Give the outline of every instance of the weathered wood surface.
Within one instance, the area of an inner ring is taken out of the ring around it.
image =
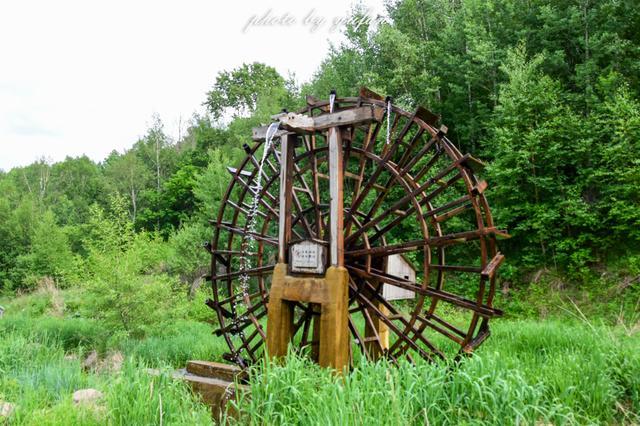
[[[283,263],[286,261],[286,250],[292,234],[292,219],[291,215],[293,195],[292,186],[292,179],[294,146],[296,135],[284,135],[281,140],[281,148],[282,152],[281,161],[280,180],[281,190],[279,196],[280,211],[279,222],[278,262]]]
[[[281,137],[291,132],[299,133],[303,134],[318,131],[326,130],[332,127],[367,124],[376,121],[381,121],[384,113],[384,109],[373,106],[364,106],[313,117],[304,114],[290,113],[280,115],[279,118],[281,128],[276,132],[274,137]],[[262,126],[253,129],[252,136],[255,141],[266,139],[267,130],[269,126]]]
[[[188,361],[186,368],[186,372],[202,377],[215,378],[232,382],[237,379],[240,380],[245,380],[247,377],[247,373],[237,366],[223,363],[208,361]]]
[[[318,363],[325,367],[331,367],[340,373],[348,368],[349,362],[348,294],[348,274],[346,269],[342,267],[328,267],[324,278],[303,277],[287,276],[287,264],[278,264],[274,269],[269,301],[267,331],[267,350],[270,358],[280,358],[286,355],[294,332],[294,307],[297,302],[301,302],[318,304],[320,309],[319,322],[319,344]]]
[[[197,394],[203,402],[211,408],[212,417],[217,420],[222,419],[225,414],[236,418],[239,414],[229,402],[233,401],[237,402],[242,398],[250,398],[250,387],[237,382],[246,376],[238,367],[219,363],[202,361],[189,361],[186,369],[179,370],[172,373],[173,379],[182,380],[189,384],[193,392]],[[161,374],[160,370],[154,369],[147,369],[148,373],[156,376]]]
[[[344,210],[343,203],[343,192],[342,141],[341,133],[335,128],[331,128],[328,132],[329,153],[330,201],[330,262],[333,266],[344,266],[344,246],[343,215]]]

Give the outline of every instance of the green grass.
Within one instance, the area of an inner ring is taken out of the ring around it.
[[[239,402],[240,420],[228,419],[229,423],[254,424],[391,424],[638,424],[640,420],[640,336],[629,328],[592,324],[574,319],[516,320],[494,320],[491,337],[473,357],[463,359],[458,365],[419,363],[392,367],[383,362],[368,363],[361,360],[350,374],[342,378],[292,355],[284,365],[268,364],[253,369],[251,379],[252,397]],[[161,424],[212,424],[208,409],[199,403],[182,383],[171,380],[165,375],[154,377],[146,373],[147,366],[167,370],[184,366],[188,359],[219,359],[226,348],[222,339],[212,336],[212,325],[186,320],[163,326],[143,340],[111,338],[100,323],[77,317],[52,317],[43,297],[29,296],[8,303],[7,315],[0,320],[0,401],[13,402],[17,406],[11,425],[79,425],[110,424],[142,425]],[[80,358],[93,348],[105,353],[119,349],[127,358],[120,373],[82,371]],[[70,400],[74,390],[92,386],[106,394],[96,409],[78,407]]]
[[[283,366],[269,364],[254,372],[251,382],[253,397],[240,405],[244,415],[240,422],[255,424],[382,424],[397,425],[422,424],[599,424],[640,422],[640,335],[628,336],[606,326],[594,327],[574,321],[496,321],[494,334],[477,355],[463,360],[458,366],[420,362],[415,365],[404,363],[395,368],[383,363],[363,363],[343,379],[292,355]]]
[[[26,335],[12,331],[2,333],[2,345],[0,349],[0,400],[9,401],[17,405],[10,424],[23,425],[99,425],[108,424],[133,425],[174,424],[178,425],[195,424],[210,424],[210,413],[207,408],[196,401],[183,383],[170,379],[166,374],[151,376],[146,371],[147,364],[132,357],[126,361],[121,371],[114,374],[85,373],[77,359],[65,359],[65,348],[59,338],[38,334]],[[104,399],[94,407],[78,407],[72,403],[73,391],[89,387],[97,389],[104,393]]]
[[[209,324],[192,321],[180,321],[164,329],[162,334],[153,335],[141,341],[131,339],[121,343],[120,347],[125,354],[140,359],[153,366],[170,365],[181,368],[185,366],[187,361],[193,359],[222,361],[221,354],[229,350],[223,340],[212,335],[213,327]]]

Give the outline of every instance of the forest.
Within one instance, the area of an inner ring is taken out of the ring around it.
[[[74,413],[74,420],[64,419],[68,403],[55,396],[78,383],[117,380],[108,398],[112,423],[139,417],[139,424],[157,424],[156,392],[148,413],[118,399],[118,392],[134,400],[136,392],[149,392],[149,379],[142,376],[136,363],[178,366],[188,359],[219,353],[219,343],[211,336],[213,313],[204,303],[210,291],[202,278],[210,273],[210,255],[202,244],[211,239],[210,219],[214,217],[230,178],[227,167],[234,167],[244,156],[252,128],[270,122],[270,116],[284,108],[293,111],[304,107],[306,96],[327,97],[334,88],[340,96],[357,96],[360,86],[393,97],[393,103],[411,112],[420,104],[441,117],[449,138],[463,152],[468,152],[488,163],[481,176],[490,183],[487,193],[497,223],[512,235],[499,244],[508,259],[500,271],[500,291],[495,304],[506,312],[485,360],[480,356],[458,373],[449,394],[412,394],[397,410],[396,424],[481,422],[510,424],[634,423],[640,421],[640,9],[634,0],[393,0],[386,5],[388,16],[375,27],[361,24],[345,28],[345,41],[332,47],[309,82],[282,75],[268,63],[248,63],[212,76],[211,90],[201,95],[205,111],[194,115],[176,139],[166,135],[162,121],[155,115],[145,135],[124,152],[113,152],[98,163],[84,156],[53,163],[45,158],[0,173],[0,332],[11,345],[0,344],[0,400],[22,399],[22,408],[17,411],[17,423],[29,424],[47,417],[53,424],[99,421],[101,414]],[[132,358],[123,370],[131,386],[116,379],[83,375],[78,366],[61,367],[75,378],[48,385],[46,376],[40,382],[24,385],[28,369],[5,374],[21,352],[36,365],[60,365],[65,354],[78,348],[97,349],[101,354],[117,348]],[[314,385],[327,384],[333,379],[319,371],[301,381],[300,399],[284,391],[279,402],[271,401],[267,382],[258,380],[245,420],[255,423],[306,423],[289,407],[304,407],[303,399],[314,396]],[[350,377],[337,411],[348,424],[364,424],[347,406],[362,404],[362,417],[382,415],[384,403],[361,399],[362,389],[374,389],[376,383],[362,374]],[[175,410],[163,420],[173,424],[195,424],[209,419],[194,403],[167,381],[158,386],[166,392],[165,406]],[[371,376],[394,382],[399,399],[411,392],[401,386],[414,379],[446,383],[438,369],[425,365],[417,372],[399,370],[387,376],[378,364],[366,367]],[[304,360],[270,371],[274,390],[287,388],[286,375],[304,375]],[[520,349],[517,336],[531,344],[525,351],[528,362],[504,351],[499,343]],[[487,402],[478,385],[464,375],[476,374],[499,401]],[[448,411],[425,412],[426,398],[430,404],[452,404]],[[503,363],[524,365],[514,377]],[[469,397],[454,401],[456,383]],[[338,398],[328,390],[317,396],[328,401]],[[28,345],[34,339],[55,352]],[[46,388],[46,402],[32,400]],[[536,362],[547,363],[539,377]],[[556,347],[552,358],[539,358]],[[356,6],[355,18],[365,12]]]

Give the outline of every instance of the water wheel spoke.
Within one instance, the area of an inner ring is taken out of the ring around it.
[[[261,326],[257,326],[253,332],[247,337],[243,339],[243,343],[237,348],[238,352],[243,351],[241,350],[246,349],[251,352],[251,345],[254,339],[258,338],[258,342],[261,344],[266,340],[266,336],[263,331]]]
[[[277,176],[274,177],[264,185],[260,193],[256,194],[254,190],[249,186],[247,182],[240,178],[237,179],[237,182],[245,189],[245,193],[248,192],[254,197],[258,197],[260,205],[264,207],[268,211],[275,217],[278,217],[279,213],[264,199],[263,194],[270,201],[275,205],[277,205],[275,198],[267,189],[273,182]],[[227,204],[223,204],[223,206]]]
[[[296,192],[292,190],[291,193],[294,206],[299,216],[303,226],[308,235],[313,237],[317,237],[307,219],[303,214],[304,209]],[[294,176],[300,176],[300,170],[298,166],[294,162],[293,166],[294,172]],[[282,161],[278,152],[274,150],[273,154],[279,164],[282,164]],[[308,185],[304,182],[306,189],[308,189]],[[310,191],[307,193],[310,195]]]
[[[377,185],[377,180],[385,169],[382,167],[378,167],[373,172],[363,187],[352,202],[350,211],[358,210],[361,204],[365,199],[367,194]],[[389,145],[385,145],[385,148],[388,147],[381,158],[377,158],[378,164],[390,163],[392,157],[398,149],[399,144],[391,144]],[[344,222],[345,229],[351,225],[352,217],[350,212],[345,215]]]
[[[225,230],[237,235],[244,236],[250,235],[256,240],[267,244],[273,246],[277,246],[278,242],[276,237],[264,235],[260,233],[256,232],[250,232],[243,228],[238,228],[231,225],[225,222],[219,223],[215,222],[211,222],[213,226],[215,226],[220,229]]]
[[[433,352],[442,359],[444,359],[444,354],[438,349],[427,339],[422,334],[422,329],[416,329],[413,325],[414,322],[405,318],[399,312],[391,303],[384,298],[370,282],[366,282],[366,285],[376,301],[380,303],[385,309],[389,311],[389,316],[384,315],[390,322],[394,319],[399,321],[405,328],[403,334],[410,337],[412,332],[414,339],[418,340],[428,347]],[[399,341],[397,341],[389,348],[389,352],[393,352],[397,345],[399,345]],[[378,314],[385,315],[379,308],[376,312]]]
[[[360,293],[359,299],[366,307],[376,313],[380,320],[384,322],[387,327],[396,335],[398,339],[405,341],[411,348],[417,352],[422,356],[427,359],[432,360],[432,356],[423,349],[415,342],[406,335],[388,318],[379,310],[377,306],[361,294]]]
[[[219,301],[211,301],[212,304],[221,306],[228,305],[226,304],[232,305],[238,299],[242,298],[246,299],[248,297],[249,300],[253,300],[259,296],[263,296],[263,293],[260,291],[259,291],[246,295],[242,293],[234,293],[233,295]],[[209,305],[209,302],[206,303]],[[215,294],[218,295],[218,293]],[[212,308],[215,309],[215,307]],[[207,299],[210,300],[212,299]]]
[[[216,332],[219,335],[225,333],[229,333],[233,335],[240,334],[243,330],[252,325],[255,325],[255,321],[258,321],[267,314],[267,310],[265,309],[259,313],[251,315],[254,318],[246,317],[246,315],[242,315],[238,317],[228,325],[219,328]],[[259,306],[263,307],[262,305]]]
[[[407,160],[410,158],[410,154],[414,148],[417,142],[425,129],[419,128],[416,135],[412,139],[409,144],[409,147],[405,151],[398,162],[394,165],[396,169],[401,170],[398,174],[391,176],[382,187],[367,216],[367,221],[379,207],[390,191],[392,184],[406,173],[403,169]],[[400,145],[414,123],[415,112],[407,122],[400,133],[395,139],[394,146]],[[389,145],[385,145],[385,151],[383,151],[383,157],[386,157]]]
[[[214,281],[220,280],[224,280],[238,277],[244,274],[250,276],[263,275],[267,274],[271,272],[275,266],[275,264],[268,265],[246,269],[242,269],[235,271],[223,274],[216,275],[211,278]]]
[[[348,321],[349,328],[362,352],[369,361],[373,360],[371,356],[367,350],[364,340],[357,328],[350,314]]]
[[[422,197],[418,203],[416,203],[416,197],[423,193],[428,188],[436,184],[444,177],[455,169],[457,165],[453,164],[440,171],[437,175],[431,178],[416,188],[412,190],[395,202],[388,208],[374,218],[366,217],[364,221],[364,225],[352,234],[345,240],[345,245],[358,237],[363,233],[397,211],[405,207],[408,203],[413,203],[421,206],[432,199],[443,191],[442,187],[446,188],[449,184],[448,182],[444,183],[441,188],[437,188],[432,194]],[[416,205],[410,207],[407,211],[393,221],[393,225],[387,225],[377,233],[385,233],[404,219],[416,211]],[[425,213],[424,217],[428,217],[432,211]],[[469,199],[468,195],[465,200]]]
[[[434,314],[426,314],[429,316],[425,318],[429,318],[432,319],[436,322],[447,328],[449,330],[455,334],[461,337],[466,337],[466,333],[455,326],[449,322],[439,317],[438,315]]]
[[[433,217],[436,221],[438,217],[438,213],[452,207],[451,205],[443,209],[442,207],[434,209],[429,202],[451,185],[456,180],[460,179],[463,176],[457,172],[449,181],[437,188],[429,194],[425,194],[418,200],[418,204],[422,206],[426,204],[429,208],[429,210],[421,216],[424,218]],[[415,206],[411,206],[406,210],[374,233],[369,239],[371,243],[375,242],[382,236],[387,233],[400,224],[407,218],[412,217],[411,215],[416,211]],[[472,208],[471,204],[467,202],[472,199],[468,196],[464,196],[469,198],[462,201],[467,203],[460,207],[466,209]],[[448,214],[452,211],[444,213]]]
[[[251,206],[247,205],[246,203],[242,203],[242,207],[229,199],[228,203],[230,206],[244,214],[247,218],[248,217],[250,216],[250,212]],[[261,217],[266,218],[268,215],[260,210],[256,210],[256,214]],[[272,215],[274,218],[278,218],[277,217],[273,212],[269,211],[269,215]]]
[[[428,319],[427,317],[419,315],[415,315],[416,319],[423,324],[429,327],[455,342],[459,345],[463,343],[464,339],[460,337],[453,334],[444,328],[441,327]]]
[[[473,311],[483,316],[490,317],[501,316],[503,312],[490,306],[486,306],[465,298],[436,288],[424,287],[420,284],[394,276],[372,268],[368,271],[354,266],[348,266],[348,269],[356,275],[367,279],[371,279],[384,282],[405,289],[409,290],[421,295],[444,301],[453,305]],[[429,265],[431,267],[438,269],[446,268],[448,270],[454,270],[466,272],[481,272],[480,268],[461,266]]]
[[[473,241],[489,235],[496,235],[503,232],[493,227],[471,231],[467,231],[422,239],[414,240],[401,243],[365,248],[353,249],[345,251],[345,256],[352,256],[356,257],[365,256],[384,257],[396,254],[402,254],[424,249],[426,247],[443,247]]]

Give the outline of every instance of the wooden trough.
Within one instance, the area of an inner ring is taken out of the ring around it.
[[[239,412],[229,402],[233,401],[237,402],[242,398],[247,398],[250,394],[250,388],[243,383],[247,377],[247,373],[236,366],[215,362],[194,360],[188,362],[186,368],[173,372],[173,378],[183,380],[189,384],[193,392],[198,395],[202,402],[210,407],[212,416],[215,420],[221,420],[225,415],[237,417]],[[158,375],[160,371],[151,369],[150,374]]]

